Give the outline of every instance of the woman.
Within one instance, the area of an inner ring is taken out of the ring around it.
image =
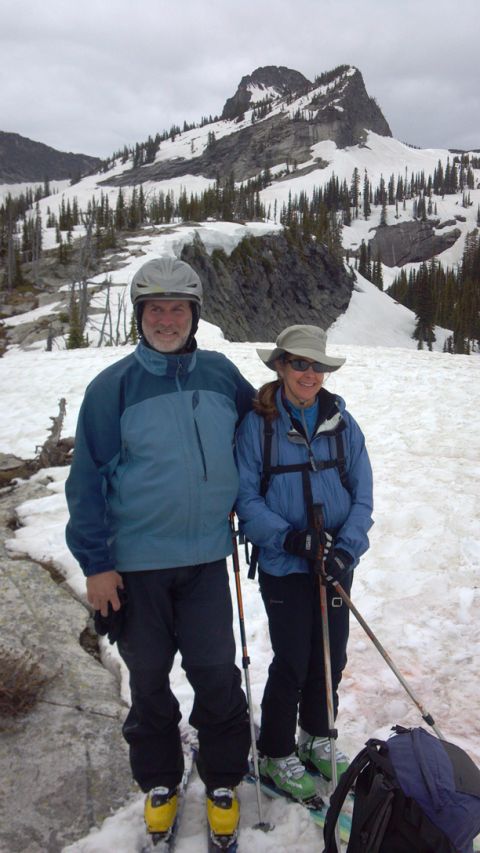
[[[244,534],[258,548],[259,584],[268,618],[273,654],[263,698],[259,750],[262,755],[261,772],[292,797],[306,801],[317,793],[309,767],[332,779],[318,584],[315,568],[322,546],[325,572],[350,592],[353,570],[368,547],[367,533],[372,524],[372,474],[363,434],[346,408],[342,398],[323,389],[324,375],[339,369],[346,359],[327,356],[325,331],[315,326],[292,325],[278,336],[274,350],[257,350],[260,357],[278,377],[261,388],[253,410],[242,422],[237,437],[240,488],[236,508]],[[327,589],[335,717],[338,709],[338,688],[345,665],[350,613],[329,582]],[[336,747],[337,775],[345,770],[349,759]],[[300,728],[296,752],[297,714]]]

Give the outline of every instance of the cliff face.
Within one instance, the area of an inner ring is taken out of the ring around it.
[[[222,135],[215,139],[196,157],[165,160],[125,172],[107,183],[118,186],[169,179],[185,175],[202,175],[208,178],[224,180],[233,174],[236,181],[244,181],[255,177],[265,169],[288,163],[295,163],[299,169],[305,163],[308,170],[319,166],[312,162],[312,146],[321,141],[332,140],[341,148],[364,143],[368,129],[380,135],[391,136],[390,128],[375,100],[368,96],[360,70],[350,66],[342,66],[322,76],[312,84],[298,72],[283,67],[270,66],[256,70],[252,75],[243,78],[234,96],[226,101],[221,119],[239,120],[238,129],[235,124],[225,134],[225,126],[220,127]],[[244,121],[244,112],[248,109],[254,110],[250,120]],[[219,128],[215,123],[212,127],[212,135]]]
[[[180,257],[191,264],[201,277],[204,288],[204,308],[202,314],[204,319],[220,326],[228,339],[239,341],[258,341],[273,340],[283,328],[294,323],[315,324],[327,329],[348,306],[354,284],[342,265],[337,262],[323,245],[310,241],[293,244],[285,234],[245,239],[228,257],[223,251],[214,251],[210,257],[199,240],[185,246]]]
[[[392,136],[389,125],[376,101],[367,94],[362,74],[355,67],[343,67],[337,77],[332,82],[322,86],[310,102],[310,110],[316,110],[315,122],[321,129],[321,139],[333,139],[340,148],[346,147],[361,143],[365,140],[367,129],[383,136]]]
[[[372,258],[379,256],[384,264],[391,267],[404,265],[411,262],[426,261],[444,251],[455,243],[461,233],[460,229],[443,230],[440,234],[435,232],[442,228],[437,221],[419,221],[415,220],[378,228],[370,244]]]

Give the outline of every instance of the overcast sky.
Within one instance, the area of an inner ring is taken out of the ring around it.
[[[396,138],[423,147],[480,148],[480,101],[479,70],[480,0],[464,0],[452,3],[445,0],[47,0],[0,0],[0,130],[14,132],[59,149],[104,157],[177,124],[220,114],[227,98],[233,95],[242,77],[263,65],[283,65],[301,72],[309,79],[340,64],[353,64],[361,70],[368,93],[377,100]]]

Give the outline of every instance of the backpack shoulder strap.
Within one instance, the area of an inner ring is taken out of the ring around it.
[[[370,758],[367,745],[357,755],[350,764],[346,771],[341,776],[337,786],[330,799],[330,804],[327,812],[324,829],[324,840],[325,846],[324,853],[341,853],[337,849],[335,838],[335,828],[342,808],[345,800],[360,773],[369,762]]]
[[[260,485],[260,494],[263,498],[267,494],[271,473],[271,456],[273,436],[273,423],[271,419],[263,418],[264,428],[263,462],[262,471],[262,475]]]
[[[337,465],[340,478],[343,487],[348,490],[347,479],[346,458],[343,437],[343,430],[340,430],[335,433],[335,437],[337,460]]]
[[[263,450],[262,473],[260,483],[260,494],[263,498],[267,494],[271,473],[271,453],[273,437],[273,423],[271,419],[263,418],[263,425],[264,439]],[[255,579],[258,562],[259,547],[253,543],[250,556],[248,561],[249,565],[248,578]]]
[[[372,738],[367,741],[366,746],[360,751],[340,778],[337,786],[330,799],[330,804],[327,812],[324,829],[324,839],[325,847],[323,853],[340,853],[337,848],[335,838],[335,828],[345,800],[350,790],[355,784],[362,771],[370,764],[390,772],[392,768],[388,758],[384,758],[386,745],[384,741]]]
[[[272,454],[272,446],[274,430],[273,420],[263,417],[263,430],[264,434],[262,472],[260,483],[260,496],[264,498],[268,490],[272,474],[300,472],[302,476],[302,486],[307,507],[313,504],[309,477],[307,472],[311,469],[311,462],[294,465],[280,465],[272,466],[271,462]],[[339,429],[334,435],[336,447],[336,459],[325,462],[316,462],[316,470],[320,470],[337,467],[342,486],[348,491],[346,463],[343,435],[343,429]],[[253,543],[249,558],[247,548],[246,549],[247,561],[249,565],[248,578],[254,580],[258,563],[259,547]]]

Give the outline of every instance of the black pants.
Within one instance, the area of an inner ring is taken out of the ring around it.
[[[232,627],[232,606],[225,559],[214,563],[163,570],[123,573],[127,597],[126,624],[118,641],[119,651],[129,670],[132,705],[123,727],[123,734],[129,745],[132,774],[144,792],[161,785],[171,788],[180,782],[183,770],[183,759],[178,724],[181,718],[178,701],[170,689],[169,676],[177,650],[182,654],[182,666],[195,693],[190,722],[198,731],[199,743],[198,770],[208,790],[238,784],[246,771],[250,739],[247,703],[241,687],[241,674],[235,663],[235,645]]]
[[[270,635],[274,656],[271,664],[263,697],[259,749],[264,754],[273,757],[287,756],[294,751],[298,712],[299,725],[311,735],[327,737],[329,732],[325,681],[319,585],[314,575],[295,573],[279,577],[259,571],[260,589],[268,617]],[[332,678],[335,716],[338,708],[338,688],[347,659],[346,652],[349,629],[349,612],[347,606],[336,596],[332,586],[327,587]],[[349,593],[351,580],[343,587]]]

